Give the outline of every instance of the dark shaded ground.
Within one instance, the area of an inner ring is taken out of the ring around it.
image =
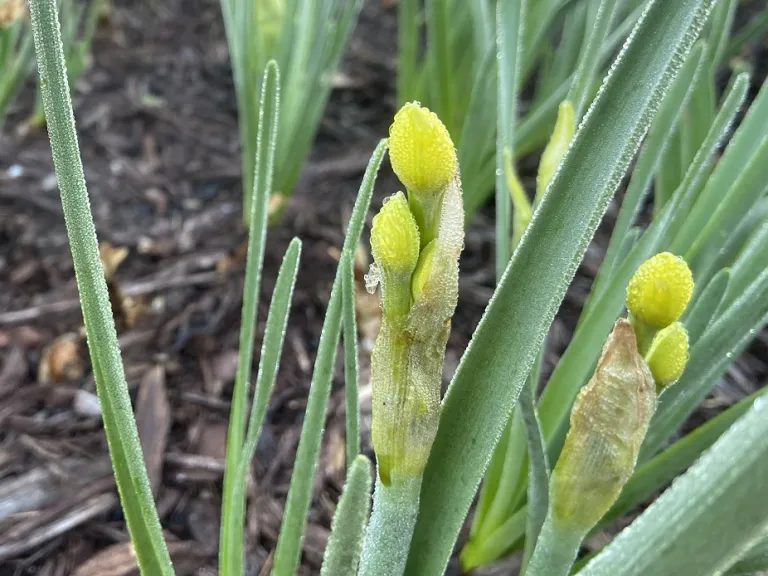
[[[75,102],[81,146],[100,240],[129,252],[113,280],[127,298],[125,314],[139,316],[135,324],[121,315],[120,340],[157,500],[179,574],[215,574],[221,484],[229,398],[235,370],[243,271],[243,232],[240,226],[239,151],[235,103],[218,3],[214,0],[126,1],[116,1],[110,21],[96,36],[93,66],[78,85]],[[132,574],[128,538],[113,485],[83,337],[70,257],[45,133],[20,129],[31,108],[31,85],[13,110],[0,146],[0,575]],[[378,139],[386,134],[394,104],[395,7],[391,3],[369,0],[349,49],[311,157],[281,224],[270,229],[266,256],[258,339],[282,254],[294,234],[304,240],[304,250],[280,374],[252,474],[247,530],[250,574],[268,573],[270,551],[275,547],[320,330],[346,222],[367,160]],[[303,574],[317,573],[344,475],[344,386],[339,364],[305,546]],[[467,234],[460,302],[449,346],[447,376],[453,371],[491,292],[493,281],[493,229],[490,215],[480,214]],[[550,368],[566,345],[600,259],[616,209],[612,207],[581,268],[553,328],[547,363]],[[767,372],[765,333],[696,416],[698,421],[756,389]],[[366,354],[376,333],[377,303],[363,295],[360,302],[363,381],[366,377]],[[387,166],[380,175],[374,207],[398,186]],[[370,408],[369,387],[361,391],[365,417]]]

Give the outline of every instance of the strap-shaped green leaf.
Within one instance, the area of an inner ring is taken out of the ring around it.
[[[523,25],[527,0],[510,0],[498,4],[496,12],[497,37],[497,133],[496,166],[496,269],[497,279],[501,277],[512,254],[511,237],[511,191],[508,186],[509,172],[513,167],[507,165],[506,160],[514,149],[514,132],[516,123],[518,78],[519,73]]]
[[[358,355],[357,328],[355,314],[355,288],[353,254],[349,254],[341,263],[343,270],[342,299],[342,312],[343,334],[345,377],[346,420],[346,449],[347,467],[350,467],[360,451],[359,423],[358,378]]]
[[[325,552],[320,576],[356,576],[362,550],[366,526],[370,510],[372,483],[370,462],[366,456],[358,455],[349,468],[348,476],[332,522],[331,532]]]
[[[225,510],[224,517],[237,523],[229,527],[231,532],[225,541],[229,549],[220,553],[223,559],[225,553],[232,560],[244,559],[244,525],[248,472],[254,457],[268,406],[276,380],[283,348],[286,328],[298,269],[302,243],[295,237],[289,245],[279,271],[268,314],[248,428],[236,469],[233,474],[235,482],[229,504],[234,510]],[[232,565],[228,562],[226,566],[230,571]],[[220,572],[224,571],[220,562]]]
[[[688,333],[690,346],[694,346],[715,316],[729,284],[731,277],[731,270],[725,267],[716,274],[701,293],[695,300],[692,307],[685,313],[684,324]]]
[[[255,327],[266,238],[268,203],[272,188],[279,113],[280,91],[280,75],[276,64],[273,60],[265,68],[259,108],[252,195],[247,205],[252,210],[247,220],[250,224],[239,343],[238,364],[233,393],[228,434],[219,557],[221,573],[225,576],[240,575],[244,569],[243,530],[245,518],[245,503],[236,500],[240,478],[242,452],[245,436],[255,333]]]
[[[683,0],[673,3],[657,0],[648,6],[596,97],[501,281],[466,352],[443,403],[439,429],[424,476],[420,511],[405,574],[423,576],[442,574],[480,480],[575,270],[610,200],[626,170],[663,97],[690,50],[714,2],[710,0]]]
[[[273,565],[273,576],[293,576],[298,567],[311,497],[313,480],[319,456],[341,327],[342,304],[341,299],[342,267],[338,266],[320,339],[301,435]],[[348,226],[341,257],[348,258],[356,249],[369,207],[377,174],[387,147],[386,141],[382,140],[374,151],[363,178]]]
[[[636,520],[578,574],[585,576],[630,576],[652,574],[656,576],[676,576],[683,574],[709,575],[722,573],[756,542],[768,525],[768,500],[765,496],[765,487],[768,483],[768,443],[764,442],[768,431],[768,401],[761,397],[751,410],[727,431],[686,474],[682,476]]]
[[[93,220],[79,151],[55,0],[34,0],[29,4],[44,106],[53,158],[73,261],[96,386],[101,405],[106,435],[122,506],[140,569],[144,575],[172,575],[173,570],[152,495],[134,418],[127,386]]]
[[[618,217],[604,258],[584,310],[589,310],[592,304],[598,301],[603,293],[607,279],[623,259],[618,253],[622,252],[625,257],[629,251],[620,249],[625,244],[628,232],[635,219],[669,142],[678,126],[682,113],[690,99],[697,78],[701,71],[701,66],[704,46],[700,41],[693,49],[677,77],[666,95],[650,128],[635,165],[627,191],[622,202]],[[585,312],[581,317],[587,317]]]
[[[757,97],[752,103],[746,116],[731,140],[726,150],[686,219],[677,231],[669,250],[676,254],[685,254],[698,238],[709,219],[724,199],[726,191],[730,190],[739,179],[746,167],[753,162],[768,133],[768,82],[766,82]]]

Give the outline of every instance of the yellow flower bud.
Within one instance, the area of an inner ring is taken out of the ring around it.
[[[423,249],[420,255],[419,260],[411,280],[411,292],[414,302],[418,301],[428,281],[432,267],[434,255],[437,247],[437,240],[433,240]]]
[[[541,157],[537,178],[536,204],[540,201],[556,171],[561,161],[568,149],[575,133],[576,128],[574,107],[570,101],[566,100],[560,104],[556,123],[551,137]]]
[[[692,295],[694,284],[691,271],[683,259],[665,251],[654,256],[642,264],[635,273],[627,287],[627,307],[634,319],[654,328],[664,328],[679,318],[685,309]]]
[[[406,104],[396,113],[389,135],[389,150],[391,162],[394,171],[410,193],[423,194],[434,194],[439,192],[458,175],[458,162],[454,145],[445,126],[435,114],[414,101]]]
[[[657,333],[646,356],[646,360],[659,390],[673,384],[682,376],[689,357],[689,342],[687,332],[681,323],[675,322]]]
[[[413,216],[410,211],[407,200],[401,191],[385,201],[380,211],[373,219],[371,234],[371,246],[373,257],[382,268],[385,273],[392,273],[410,275],[415,268],[419,257],[419,231]]]
[[[633,473],[640,449],[656,406],[656,387],[651,373],[637,349],[636,338],[631,324],[626,319],[619,319],[606,343],[594,374],[575,400],[571,414],[570,426],[561,455],[553,472],[550,492],[551,512],[557,522],[578,533],[586,533],[599,521],[610,508]]]

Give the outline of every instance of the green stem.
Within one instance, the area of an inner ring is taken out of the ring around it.
[[[414,527],[418,513],[419,498],[422,479],[421,476],[394,480],[390,486],[384,486],[377,474],[373,503],[373,512],[367,530],[361,561],[359,576],[401,576],[404,572]]]
[[[71,250],[97,390],[101,403],[105,430],[119,494],[139,567],[144,575],[170,576],[173,571],[155,506],[130,401],[102,265],[99,257],[98,244],[79,151],[55,0],[31,0],[30,7],[35,47],[38,58],[38,67],[52,153]]]
[[[536,547],[532,558],[526,569],[526,576],[567,576],[577,556],[584,535],[561,526],[553,519],[552,515],[548,514],[540,533]]]

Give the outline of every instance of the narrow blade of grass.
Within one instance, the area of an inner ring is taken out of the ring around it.
[[[599,67],[601,51],[610,29],[618,0],[599,0],[599,5],[595,2],[597,7],[593,19],[587,17],[587,32],[585,36],[586,41],[583,47],[577,71],[568,93],[567,100],[573,103],[577,121],[582,117],[588,106],[588,102],[591,95],[594,79]]]
[[[451,134],[454,134],[455,121],[453,117],[452,86],[452,69],[450,35],[450,26],[448,0],[425,0],[428,43],[430,47],[432,77],[429,88],[433,91],[434,112],[441,118]]]
[[[768,220],[765,220],[762,224],[754,233],[734,263],[731,272],[732,279],[722,303],[727,306],[733,303],[747,288],[749,284],[759,272],[768,268],[768,251],[766,247],[768,243]]]
[[[443,403],[438,431],[424,475],[420,510],[406,570],[407,575],[439,574],[443,571],[479,483],[569,283],[604,212],[659,105],[694,42],[712,6],[713,0],[685,0],[673,3],[658,0],[649,4],[591,106],[497,289],[462,360]]]
[[[301,243],[295,237],[289,245],[280,268],[268,315],[256,382],[254,398],[246,436],[235,473],[235,485],[229,505],[234,506],[235,510],[227,510],[224,516],[232,521],[236,520],[240,523],[227,527],[231,532],[227,539],[227,544],[231,548],[223,552],[230,558],[243,558],[245,538],[244,533],[244,521],[246,509],[246,492],[250,466],[256,451],[264,419],[275,383],[282,353],[285,333],[301,252]]]
[[[756,542],[764,532],[768,521],[768,499],[763,497],[768,475],[768,443],[764,442],[768,431],[768,403],[764,398],[757,401],[747,414],[737,421],[686,474],[682,476],[633,523],[579,573],[583,576],[612,576],[618,573],[627,576],[650,574],[657,576],[675,576],[681,574],[709,575],[722,573]]]
[[[71,250],[97,390],[103,409],[102,414],[116,481],[138,564],[143,574],[172,575],[173,570],[156,510],[134,419],[123,367],[93,220],[79,151],[55,0],[31,0],[30,10],[43,98],[52,153]]]
[[[520,411],[525,425],[528,448],[529,464],[528,500],[525,546],[522,565],[524,570],[533,553],[537,540],[546,516],[549,504],[549,487],[550,469],[535,403],[536,390],[538,379],[529,379],[527,386],[521,393],[519,403]]]
[[[755,154],[768,132],[768,82],[765,82],[760,92],[753,102],[747,114],[731,140],[716,168],[698,198],[690,213],[677,232],[670,246],[670,251],[676,254],[685,254],[696,240],[702,229],[724,197],[724,191],[730,190],[749,163],[753,161]]]
[[[345,378],[346,420],[346,448],[347,468],[351,467],[353,462],[360,452],[358,388],[359,384],[357,329],[355,314],[355,288],[353,255],[349,255],[343,260],[342,309]]]
[[[526,0],[511,0],[497,4],[497,33],[496,38],[497,60],[497,135],[496,168],[496,267],[497,279],[501,277],[508,263],[512,253],[511,240],[511,191],[507,184],[507,172],[513,167],[507,167],[505,161],[505,151],[514,150],[514,130],[516,122],[518,77],[522,38],[521,29],[525,12]]]
[[[268,202],[272,188],[280,99],[279,72],[276,64],[271,61],[264,73],[259,110],[259,117],[252,199],[248,204],[251,209],[248,248],[240,330],[238,364],[233,393],[227,444],[219,557],[221,573],[225,576],[235,576],[243,573],[244,565],[242,534],[245,516],[245,504],[236,501],[243,446],[245,436],[256,321],[265,244],[268,212]]]
[[[692,307],[685,313],[684,324],[688,333],[690,346],[695,345],[715,316],[729,284],[731,277],[731,270],[726,268],[719,271],[706,286],[699,296],[695,300]]]
[[[323,325],[309,395],[305,417],[286,503],[283,521],[275,554],[272,573],[276,576],[293,576],[298,567],[311,497],[312,485],[320,451],[341,326],[342,305],[341,297],[342,272],[340,267],[337,271]],[[370,203],[376,176],[386,150],[386,141],[382,140],[374,151],[363,178],[348,226],[341,257],[347,258],[356,250]]]
[[[366,456],[358,455],[349,467],[348,478],[346,482],[332,522],[331,532],[325,552],[320,576],[356,576],[371,504],[372,479],[370,462]]]

